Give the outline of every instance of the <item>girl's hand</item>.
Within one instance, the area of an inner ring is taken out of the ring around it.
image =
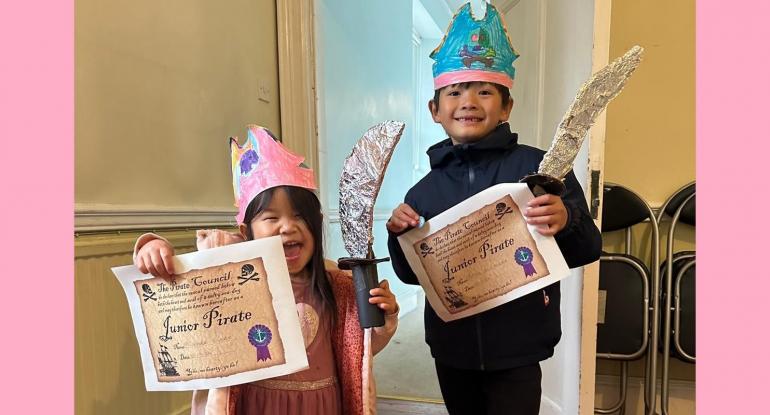
[[[389,287],[389,284],[387,280],[383,280],[380,284],[378,288],[371,289],[369,293],[372,296],[369,300],[370,304],[375,304],[382,310],[386,316],[394,315],[398,313],[399,309],[395,296]]]
[[[148,242],[141,247],[134,260],[135,266],[143,273],[149,273],[156,277],[160,277],[170,281],[175,273],[174,270],[172,257],[174,256],[174,250],[172,245],[163,239],[155,239]]]
[[[547,194],[535,198],[530,201],[524,215],[528,224],[539,225],[536,230],[543,235],[551,237],[566,227],[568,216],[565,205],[560,197],[555,195]]]

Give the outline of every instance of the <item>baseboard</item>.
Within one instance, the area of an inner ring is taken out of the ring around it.
[[[694,381],[684,380],[670,380],[668,391],[668,412],[677,415],[695,415],[695,403],[696,389]],[[596,375],[596,404],[606,408],[616,402],[619,395],[620,377],[616,375]],[[629,377],[628,382],[628,387],[626,399],[626,415],[641,415],[644,411],[644,379],[640,377]],[[662,395],[661,390],[662,382],[658,379],[656,383],[656,413],[661,413],[660,407]]]
[[[669,390],[676,390],[690,392],[696,390],[695,381],[672,379],[669,382]],[[596,386],[617,387],[620,385],[620,376],[616,375],[596,375]],[[642,377],[628,377],[628,387],[631,388],[637,387],[642,388],[644,380]],[[662,381],[657,378],[656,385],[659,390],[662,385]]]

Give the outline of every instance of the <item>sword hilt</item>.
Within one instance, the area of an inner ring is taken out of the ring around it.
[[[362,328],[379,327],[385,325],[384,312],[374,304],[369,304],[370,290],[379,286],[379,284],[376,264],[381,262],[390,261],[389,257],[376,259],[371,254],[372,258],[355,258],[347,257],[338,259],[338,267],[343,270],[352,270],[354,286],[356,295],[356,300],[359,317],[359,322]]]
[[[526,183],[533,194],[536,197],[546,194],[551,194],[560,196],[565,192],[566,187],[563,181],[555,177],[544,174],[536,173],[534,174],[528,175],[522,178],[519,182]]]

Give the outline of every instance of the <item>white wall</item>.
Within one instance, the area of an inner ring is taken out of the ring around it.
[[[322,202],[328,222],[327,231],[326,257],[334,259],[348,255],[343,246],[337,214],[339,197],[338,183],[343,163],[358,139],[373,125],[386,120],[397,120],[406,122],[406,129],[393,155],[376,204],[374,229],[375,253],[378,257],[388,256],[387,235],[384,224],[393,208],[402,201],[408,187],[403,179],[404,175],[411,177],[414,162],[412,148],[414,133],[413,110],[414,102],[412,64],[412,4],[406,1],[388,2],[383,1],[355,2],[340,0],[316,0],[316,54],[317,66],[320,179]],[[380,278],[388,278],[397,296],[412,292],[416,289],[399,283],[388,262],[379,265]]]
[[[593,0],[548,0],[546,4],[545,56],[543,105],[541,142],[544,148],[549,147],[558,124],[584,81],[590,77],[593,40]],[[550,374],[543,382],[544,395],[557,396],[561,393],[562,401],[557,403],[561,408],[563,414],[577,414],[579,386],[582,285],[582,268],[562,282],[562,339],[557,348],[555,356],[544,364],[544,370]],[[574,170],[580,184],[587,186],[587,138],[575,162]]]
[[[514,103],[509,120],[512,131],[519,133],[519,143],[541,147],[540,128],[540,119],[542,111],[542,84],[541,62],[545,57],[545,50],[541,50],[541,45],[545,40],[542,32],[545,28],[545,3],[541,0],[530,0],[520,2],[505,15],[506,26],[512,41],[514,48],[520,56],[513,62],[516,69],[516,76],[511,93]]]
[[[530,0],[519,2],[505,14],[505,21],[514,46],[520,56],[515,62],[516,78],[512,92],[514,106],[510,119],[512,130],[518,132],[520,142],[547,150],[551,144],[557,125],[582,84],[590,75],[591,68],[593,24],[593,0]],[[578,414],[581,319],[582,269],[572,271],[572,275],[561,282],[562,299],[561,306],[563,335],[554,356],[543,363],[543,399],[541,414]],[[584,189],[587,183],[587,139],[575,162],[574,170]]]

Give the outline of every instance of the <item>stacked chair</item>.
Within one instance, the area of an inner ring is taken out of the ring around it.
[[[695,363],[695,270],[696,258],[695,251],[682,251],[674,253],[674,239],[680,224],[695,227],[695,183],[693,182],[676,191],[662,206],[657,218],[659,225],[666,216],[671,218],[666,241],[666,257],[660,268],[662,276],[660,296],[663,312],[661,316],[662,329],[660,333],[660,341],[663,355],[662,370],[661,407],[663,415],[668,415],[669,381],[669,361],[671,356],[688,363]]]
[[[645,377],[645,391],[646,413],[654,413],[655,393],[655,381],[658,335],[658,296],[652,294],[658,292],[659,279],[658,274],[659,241],[656,217],[648,204],[636,192],[617,184],[605,183],[601,232],[625,231],[625,248],[623,253],[603,253],[600,259],[599,294],[600,308],[599,323],[597,329],[597,358],[618,361],[621,367],[621,381],[619,399],[608,408],[595,408],[596,413],[604,414],[617,413],[624,414],[628,381],[628,365],[630,361],[638,360],[647,355],[648,364]],[[652,267],[632,254],[632,226],[644,222],[649,222],[652,228],[650,243]]]

